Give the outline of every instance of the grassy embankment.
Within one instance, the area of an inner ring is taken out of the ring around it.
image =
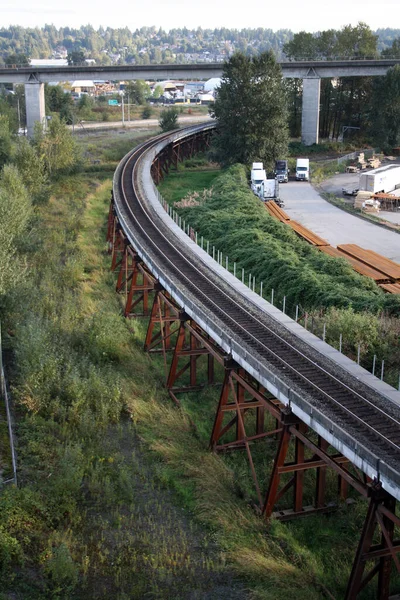
[[[11,378],[18,419],[20,489],[6,489],[0,498],[0,553],[2,598],[162,598],[200,597],[221,598],[247,597],[275,600],[293,595],[298,599],[342,598],[365,508],[360,501],[349,509],[342,507],[333,517],[318,517],[284,525],[274,521],[267,525],[253,511],[254,492],[244,454],[212,456],[207,447],[218,395],[213,389],[183,397],[181,411],[172,406],[163,389],[164,366],[161,360],[148,357],[141,351],[146,322],[124,320],[105,251],[105,226],[111,186],[106,171],[65,178],[53,186],[51,203],[41,209],[40,221],[30,235],[26,249],[30,267],[29,274],[7,299],[6,316],[7,342],[15,357]],[[256,447],[257,470],[265,488],[277,442],[273,441]],[[194,433],[189,416],[197,425]],[[241,574],[240,583],[231,579]]]

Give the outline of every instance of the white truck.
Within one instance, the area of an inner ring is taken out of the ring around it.
[[[279,206],[283,206],[283,204],[279,197],[279,182],[275,179],[267,179],[266,172],[263,167],[263,163],[259,162],[253,162],[251,172],[251,190],[264,202],[271,201],[275,201]]]
[[[264,181],[267,179],[265,170],[263,169],[252,169],[251,172],[251,188],[253,192],[257,195],[261,194],[260,193],[261,187]],[[256,163],[253,163],[253,167]]]
[[[359,184],[359,189],[362,191],[367,191],[373,194],[381,192],[386,193],[392,191],[400,186],[400,166],[392,164],[393,165],[386,165],[365,173],[360,173]]]
[[[309,159],[307,158],[298,158],[296,162],[296,180],[309,181]]]

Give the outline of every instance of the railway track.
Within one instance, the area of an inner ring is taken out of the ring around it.
[[[307,351],[304,341],[286,331],[269,315],[258,310],[239,294],[227,288],[226,282],[219,281],[217,275],[206,267],[191,250],[178,243],[176,237],[154,213],[149,206],[138,175],[138,169],[148,150],[164,138],[160,137],[140,146],[126,157],[120,177],[116,183],[119,188],[119,199],[129,233],[139,245],[143,245],[162,269],[190,294],[207,314],[248,352],[255,356],[304,397],[334,423],[339,423],[342,428],[359,443],[368,448],[380,459],[387,461],[395,471],[400,472],[400,408],[389,400],[381,402],[375,393],[349,375],[342,377],[338,365],[330,365],[330,361],[316,359],[315,351]]]

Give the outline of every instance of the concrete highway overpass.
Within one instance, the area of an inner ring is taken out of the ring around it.
[[[141,65],[38,67],[0,68],[0,83],[25,84],[28,135],[32,135],[35,121],[43,122],[45,115],[44,83],[48,82],[85,79],[130,80],[142,79],[147,80],[206,80],[213,77],[221,77],[222,73],[223,63],[207,63],[207,64]],[[318,142],[320,91],[321,78],[372,76],[384,76],[388,69],[400,63],[400,59],[371,60],[296,61],[280,62],[284,78],[299,78],[303,80],[302,135],[302,140],[307,146]]]

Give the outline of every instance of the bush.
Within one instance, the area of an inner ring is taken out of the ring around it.
[[[162,132],[170,131],[177,128],[178,114],[176,108],[168,108],[161,111],[160,115],[159,124]]]
[[[45,572],[49,579],[49,586],[53,593],[57,598],[62,593],[61,597],[70,598],[70,594],[75,587],[78,581],[78,568],[71,556],[69,549],[65,543],[61,543],[59,546],[49,549],[43,558]]]
[[[141,114],[142,119],[148,119],[151,117],[152,113],[152,108],[148,105],[144,107]]]

